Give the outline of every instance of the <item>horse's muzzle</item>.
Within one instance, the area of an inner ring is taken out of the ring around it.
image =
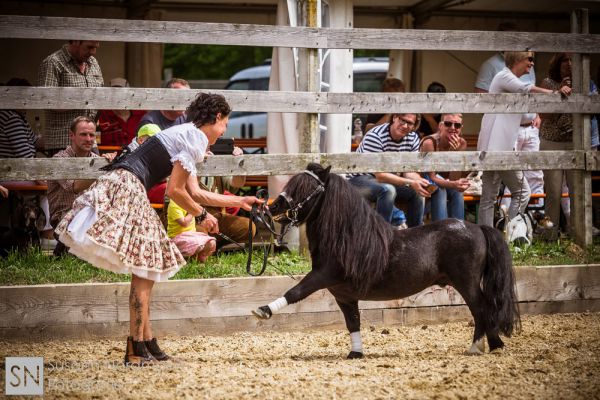
[[[287,215],[287,211],[291,209],[292,207],[290,200],[286,193],[282,192],[269,207],[269,212],[271,213],[273,220],[279,223],[284,224],[291,222]]]

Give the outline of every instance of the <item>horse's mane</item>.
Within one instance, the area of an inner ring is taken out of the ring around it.
[[[389,249],[393,236],[392,227],[364,200],[359,192],[343,178],[335,174],[329,174],[324,194],[318,214],[308,228],[307,233],[319,235],[318,242],[312,245],[317,247],[321,258],[336,260],[344,270],[346,278],[351,280],[360,293],[364,293],[370,289],[372,285],[380,281],[388,266]],[[312,178],[302,173],[309,182]]]

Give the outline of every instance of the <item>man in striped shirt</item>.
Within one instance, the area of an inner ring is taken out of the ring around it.
[[[401,200],[408,203],[407,224],[410,227],[421,225],[423,221],[425,198],[431,196],[426,188],[429,186],[429,182],[417,173],[411,172],[400,174],[389,172],[379,172],[381,173],[355,174],[349,177],[349,182],[358,189],[365,199],[376,203],[376,210],[386,221],[391,222],[395,200]],[[389,123],[376,126],[367,133],[358,148],[356,153],[410,152],[419,152],[420,139],[416,131],[420,122],[419,114],[392,114]]]

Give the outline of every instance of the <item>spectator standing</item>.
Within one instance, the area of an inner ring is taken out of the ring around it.
[[[38,86],[49,87],[102,87],[104,83],[101,70],[95,55],[100,43],[96,41],[89,41],[71,40],[59,50],[50,55],[41,63],[38,74]],[[91,120],[95,120],[96,110],[86,109],[88,110],[45,110],[45,131],[44,140],[46,152],[50,156],[70,145],[68,132],[71,123],[77,116],[86,116]]]
[[[464,221],[464,203],[463,192],[469,187],[469,183],[467,179],[461,177],[461,172],[455,171],[456,172],[445,173],[427,172],[427,178],[439,188],[431,194],[431,217],[432,221],[436,221],[448,218],[456,218]],[[420,147],[420,151],[424,152],[445,151],[464,151],[467,147],[467,143],[465,139],[461,137],[463,125],[462,120],[462,114],[443,114],[438,125],[438,132],[423,138]]]
[[[568,192],[573,187],[575,175],[573,170],[544,170],[544,179],[546,195],[545,204],[546,215],[557,229],[560,225],[560,216],[561,202],[567,221],[567,231],[569,230],[570,210],[568,199],[561,201],[565,179]],[[573,150],[573,129],[572,114],[541,114],[542,121],[540,128],[540,150],[545,151]],[[558,53],[551,58],[549,66],[548,77],[543,80],[541,86],[549,90],[562,91],[564,87],[570,88],[571,84],[572,64],[571,55],[567,53]],[[597,120],[593,117],[592,122],[592,147],[596,144],[598,132]],[[590,92],[594,94],[595,84],[591,82]]]
[[[98,127],[101,134],[101,139],[100,143],[103,145],[120,146],[124,146],[130,143],[136,136],[137,129],[143,116],[145,115],[145,111],[141,110],[102,110],[98,112]],[[121,78],[115,78],[110,81],[110,87],[129,87],[128,80]]]
[[[425,199],[431,195],[426,189],[430,183],[417,173],[408,172],[401,175],[389,172],[381,173],[354,174],[349,176],[349,183],[356,187],[363,197],[369,201],[376,203],[376,210],[386,221],[391,222],[395,199],[408,202],[407,219],[407,227],[422,225]],[[410,152],[418,152],[420,140],[416,130],[419,126],[420,118],[418,114],[392,114],[390,122],[375,127],[368,131],[358,148],[356,153]]]
[[[50,219],[52,227],[56,228],[58,224],[63,217],[72,207],[74,200],[95,181],[93,180],[48,180],[48,196],[50,207]],[[81,116],[74,119],[69,129],[69,137],[72,144],[52,157],[56,158],[87,157],[100,157],[91,151],[95,143],[95,122],[87,116]],[[59,241],[55,248],[54,253],[57,257],[63,254],[69,250]],[[117,153],[109,153],[102,156],[111,161]]]
[[[475,93],[486,93],[490,92],[490,86],[492,81],[496,74],[502,70],[505,66],[504,52],[499,52],[486,60],[480,67],[478,75],[476,79],[474,90]],[[536,84],[536,78],[533,66],[528,73],[518,78],[526,84]],[[509,31],[513,32],[518,30],[517,25],[511,22],[503,22],[498,25],[497,31]]]
[[[520,212],[524,211],[528,202],[530,191],[529,185],[525,179],[522,171],[485,171],[482,176],[482,193],[478,215],[478,223],[482,225],[493,226],[494,208],[501,181],[507,186],[512,194],[512,199],[509,211],[509,218],[513,218]],[[482,120],[477,149],[479,151],[513,151],[516,142],[522,117],[522,114],[485,114]],[[553,93],[553,90],[538,87],[530,83],[525,83],[518,79],[521,75],[527,74],[534,64],[533,52],[505,52],[506,67],[496,74],[490,86],[490,93]],[[568,96],[571,92],[571,88],[565,85],[560,88],[561,94]]]
[[[540,150],[540,146],[539,129],[531,124],[524,126],[521,123],[515,146],[515,151],[528,152]],[[544,194],[544,173],[540,170],[528,170],[523,172],[524,176],[528,183],[532,194]],[[505,206],[507,210],[511,202],[511,197],[503,197],[501,204]],[[542,198],[537,199],[537,204],[541,207],[544,203],[544,199]],[[504,193],[504,195],[510,195],[510,191],[506,186]]]

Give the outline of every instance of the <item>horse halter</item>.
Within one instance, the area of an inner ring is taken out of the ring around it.
[[[248,230],[248,243],[244,245],[233,240],[227,236],[221,233],[216,234],[221,238],[237,246],[247,253],[247,259],[246,272],[252,276],[259,276],[263,274],[266,268],[268,256],[274,243],[278,245],[283,244],[282,240],[290,226],[296,226],[305,221],[298,221],[298,215],[301,209],[314,197],[319,195],[325,191],[325,185],[317,175],[310,171],[306,170],[303,172],[315,179],[318,183],[317,187],[305,198],[293,207],[294,200],[283,191],[280,195],[290,208],[284,214],[291,222],[287,224],[282,224],[281,230],[278,234],[273,221],[278,221],[280,218],[273,217],[268,208],[268,192],[262,189],[257,192],[257,197],[264,200],[264,204],[261,205],[253,204],[250,214]],[[253,237],[252,222],[263,225],[270,233],[272,237],[268,244],[263,245],[262,266],[258,273],[252,272],[253,246]],[[314,210],[314,208],[310,210],[305,220],[308,219]]]
[[[324,193],[325,189],[325,184],[313,171],[305,170],[302,172],[308,175],[315,179],[318,183],[314,190],[310,193],[301,201],[294,205],[294,201],[285,191],[280,194],[286,202],[290,208],[285,212],[285,217],[289,220],[292,226],[297,226],[308,219],[314,210],[314,208],[310,210],[310,211],[306,218],[302,221],[298,221],[298,214],[306,204],[314,197]],[[273,218],[276,222],[281,218]]]
[[[281,245],[280,239],[282,239],[286,232],[282,226],[282,232],[279,234],[276,232],[272,217],[267,206],[268,202],[268,192],[262,189],[257,192],[256,197],[265,201],[262,205],[253,204],[250,212],[248,228],[248,241],[246,244],[238,243],[226,235],[218,232],[217,236],[235,245],[247,254],[246,272],[252,276],[259,276],[263,274],[267,266],[268,256],[271,252],[273,244]],[[253,246],[254,237],[253,232],[253,222],[258,225],[260,223],[269,231],[272,236],[268,243],[261,245],[263,252],[262,257],[262,265],[258,273],[252,272]]]

